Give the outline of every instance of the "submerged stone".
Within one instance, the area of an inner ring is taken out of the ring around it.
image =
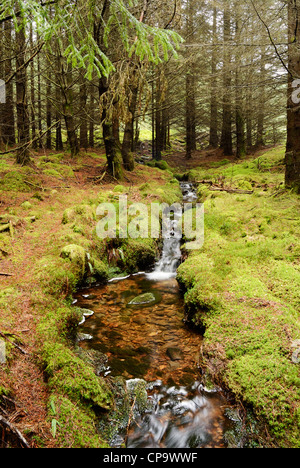
[[[184,356],[182,351],[178,348],[168,348],[166,352],[169,358],[173,361],[177,361],[182,360]]]
[[[150,292],[138,296],[131,301],[129,302],[128,306],[138,306],[153,305],[161,301],[161,296],[157,293],[155,294],[151,292]]]

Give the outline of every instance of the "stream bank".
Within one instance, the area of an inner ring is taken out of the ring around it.
[[[113,424],[108,422],[100,424],[111,446],[133,448],[169,448],[244,447],[253,442],[244,425],[244,417],[238,408],[219,387],[207,383],[202,373],[202,337],[197,330],[186,326],[184,311],[184,301],[176,277],[177,268],[181,262],[181,239],[171,234],[164,241],[161,257],[154,268],[148,272],[142,272],[123,278],[113,278],[107,285],[81,290],[76,293],[74,304],[76,309],[85,311],[78,336],[81,356],[94,362],[97,374],[106,379],[118,380],[123,389],[123,397],[119,402],[122,411],[113,417]],[[181,183],[184,201],[192,202],[197,198],[191,184]],[[177,221],[176,215],[169,227],[172,234]]]

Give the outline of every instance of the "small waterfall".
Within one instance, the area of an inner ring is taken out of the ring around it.
[[[181,251],[182,231],[179,227],[179,223],[181,220],[183,214],[182,209],[175,205],[174,207],[166,210],[165,215],[165,224],[163,228],[164,236],[164,240],[161,259],[157,263],[153,272],[147,274],[147,278],[153,280],[162,280],[171,278],[176,276],[177,269],[181,261]],[[189,203],[197,201],[197,196],[192,184],[188,182],[181,183],[182,196],[185,203],[189,202]]]

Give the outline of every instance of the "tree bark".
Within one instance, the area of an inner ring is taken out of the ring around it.
[[[228,0],[223,0],[224,10],[224,53],[223,76],[223,117],[222,130],[221,145],[220,145],[224,152],[224,156],[233,156],[232,130],[232,114],[231,91],[232,78],[231,75],[231,54],[230,50],[231,30],[231,13],[229,7]]]
[[[217,9],[218,8],[214,7],[213,12],[213,41],[211,63],[211,75],[210,86],[211,90],[210,103],[210,133],[209,146],[214,149],[218,147],[219,140],[218,137],[218,112],[217,89],[216,81],[217,67],[217,56],[215,43],[217,42]]]
[[[29,164],[30,158],[27,143],[30,139],[29,130],[29,121],[27,95],[27,77],[25,63],[26,44],[25,29],[22,23],[22,18],[18,18],[19,28],[16,32],[16,49],[17,53],[16,62],[16,67],[17,71],[16,76],[16,101],[18,133],[18,144],[21,148],[16,152],[16,161],[18,164],[25,165]]]
[[[300,0],[289,0],[288,5],[288,25],[289,47],[289,64],[288,93],[287,116],[287,140],[285,161],[286,167],[285,179],[286,187],[295,189],[298,194],[300,192],[300,111],[299,93],[295,96],[295,80],[300,80],[300,65],[299,56],[300,34],[300,25],[299,21],[300,15]]]
[[[104,103],[102,110],[102,114],[101,118],[102,124],[104,145],[105,145],[106,154],[108,169],[108,173],[116,179],[121,180],[123,179],[123,173],[122,156],[119,147],[115,138],[113,125],[112,118],[108,115],[107,110]],[[99,94],[100,100],[108,91],[108,80],[104,77],[99,80]]]

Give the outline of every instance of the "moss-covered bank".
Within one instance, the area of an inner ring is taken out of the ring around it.
[[[253,408],[256,415],[267,424],[270,439],[281,447],[300,447],[300,369],[295,358],[295,350],[299,345],[300,331],[299,313],[300,257],[299,240],[300,234],[299,211],[300,205],[299,196],[283,189],[283,167],[284,149],[278,148],[267,152],[257,160],[243,162],[237,165],[225,164],[217,168],[193,170],[190,176],[195,180],[209,180],[226,188],[231,187],[255,190],[252,195],[210,191],[208,184],[200,184],[198,194],[205,207],[205,243],[201,250],[192,252],[185,263],[179,268],[178,279],[185,293],[186,314],[188,319],[205,330],[203,351],[207,369],[213,377],[223,383],[239,399]]]
[[[22,317],[26,301],[35,323],[31,326],[34,333],[30,339],[34,352],[34,361],[42,372],[47,385],[48,421],[52,436],[51,446],[62,447],[108,447],[106,421],[110,418],[117,418],[120,403],[115,398],[117,390],[122,383],[98,377],[92,362],[81,353],[76,344],[76,328],[82,317],[77,308],[72,306],[72,294],[83,285],[94,283],[105,283],[110,278],[121,273],[131,273],[150,266],[154,263],[159,252],[160,239],[99,239],[96,231],[97,219],[96,210],[99,203],[108,202],[117,204],[119,194],[128,194],[128,202],[177,201],[181,194],[179,185],[170,172],[155,169],[137,167],[135,176],[140,182],[135,189],[132,185],[114,187],[111,183],[101,189],[94,187],[90,189],[80,188],[76,183],[62,195],[58,190],[29,192],[31,186],[40,187],[46,183],[45,177],[56,177],[48,170],[54,170],[55,154],[50,160],[39,160],[39,164],[45,166],[42,176],[31,170],[25,174],[22,167],[19,172],[9,163],[6,168],[7,172],[1,181],[0,188],[14,200],[14,206],[7,207],[6,214],[15,219],[13,236],[10,231],[0,234],[1,257],[17,277],[6,278],[10,286],[1,290],[0,299],[1,312],[0,319],[1,330],[15,330]],[[7,363],[0,370],[4,382],[9,382],[10,366],[18,358],[18,354],[10,353],[8,348]],[[125,399],[123,411],[129,418],[130,400]],[[13,395],[13,390],[3,385],[1,392]],[[40,437],[34,436],[39,447],[47,443]],[[25,217],[35,218],[27,223]],[[150,177],[151,185],[146,184]],[[99,425],[102,416],[104,423]]]

